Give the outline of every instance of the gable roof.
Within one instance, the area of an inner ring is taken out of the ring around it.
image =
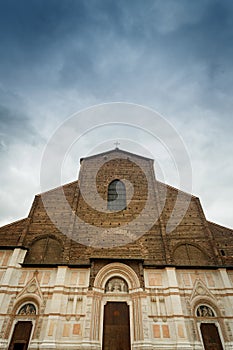
[[[124,150],[118,149],[120,148],[115,148],[115,149],[103,152],[89,156],[80,158],[80,163],[84,160],[92,159],[96,157],[103,156],[115,153],[121,153],[125,155],[136,157],[142,159],[148,160],[153,162],[155,161],[151,158],[146,157],[141,155],[135,154]]]

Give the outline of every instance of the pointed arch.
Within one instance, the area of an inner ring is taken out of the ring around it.
[[[119,179],[115,179],[109,184],[108,189],[108,196],[107,200],[108,204],[108,209],[111,211],[120,211],[126,209],[126,191],[125,184],[121,181]]]
[[[41,301],[39,300],[38,296],[36,296],[33,294],[28,294],[18,298],[20,299],[16,301],[12,311],[12,315],[13,313],[14,317],[16,316],[29,315],[34,316],[38,315],[40,312]]]

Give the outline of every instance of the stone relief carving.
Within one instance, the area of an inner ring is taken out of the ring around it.
[[[18,313],[20,315],[35,315],[36,313],[36,309],[34,305],[30,303],[23,305],[20,309]]]
[[[26,289],[28,293],[35,293],[37,288],[36,283],[32,283],[26,288],[28,289]]]
[[[107,283],[105,287],[105,292],[108,293],[127,293],[128,291],[128,286],[126,282],[123,279],[119,278],[111,278]]]
[[[197,309],[197,312],[196,313],[198,317],[215,317],[213,310],[208,306],[204,305],[200,305]]]

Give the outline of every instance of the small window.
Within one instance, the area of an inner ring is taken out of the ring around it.
[[[120,211],[126,209],[126,191],[125,186],[123,182],[119,180],[115,180],[111,182],[108,187],[108,209],[111,211]]]
[[[226,255],[224,250],[222,248],[220,251],[222,256],[225,256]]]

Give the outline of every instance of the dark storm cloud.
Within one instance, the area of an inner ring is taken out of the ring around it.
[[[83,11],[84,8],[82,2],[66,1],[62,2],[56,1],[45,1],[41,0],[23,1],[11,1],[1,2],[1,20],[0,24],[1,32],[1,38],[6,44],[8,40],[10,46],[11,42],[20,44],[21,51],[25,49],[33,53],[32,47],[38,54],[44,48],[48,47],[59,39],[65,39],[64,35],[68,34],[74,23],[74,18],[76,18],[76,28],[80,27],[84,21],[85,15]]]
[[[29,130],[28,131],[27,119],[23,116],[19,115],[19,114],[9,110],[7,107],[0,105],[0,124],[1,136],[0,136],[4,144],[5,144],[9,137],[13,139],[16,137],[22,137],[22,134],[26,135],[27,134]]]
[[[207,94],[203,101],[204,105],[207,99],[212,99],[215,89],[226,91],[231,83],[232,58],[233,54],[232,37],[233,30],[232,25],[232,3],[210,1],[206,2],[196,2],[198,5],[193,5],[188,2],[174,2],[183,4],[185,11],[181,5],[176,11],[175,18],[169,18],[169,7],[160,2],[160,7],[155,6],[156,2],[147,1],[143,7],[138,3],[118,3],[118,7],[109,12],[105,7],[94,9],[97,18],[85,16],[91,20],[84,24],[82,40],[75,36],[75,29],[71,34],[72,40],[67,51],[65,45],[60,69],[58,73],[61,86],[81,86],[85,91],[89,91],[100,98],[102,93],[112,95],[116,92],[122,91],[122,96],[129,92],[129,87],[138,86],[137,82],[142,81],[140,92],[144,92],[146,87],[148,93],[166,82],[179,73],[183,75],[183,84],[191,80],[198,83]]]
[[[27,194],[30,199],[35,192],[33,180],[39,172],[37,166],[43,142],[66,116],[92,104],[113,101],[127,101],[147,105],[166,115],[182,134],[196,165],[197,195],[205,195],[207,203],[217,208],[217,198],[211,197],[212,190],[208,185],[216,186],[219,182],[218,174],[213,175],[212,167],[217,164],[217,170],[224,169],[225,185],[221,185],[222,202],[230,201],[232,197],[229,190],[232,167],[231,152],[225,152],[233,147],[231,133],[233,126],[232,112],[233,106],[232,96],[233,92],[233,2],[229,0],[149,0],[145,1],[109,0],[17,0],[0,1],[0,162],[4,163],[5,175],[0,174],[0,182],[5,183],[5,178],[9,178],[9,188],[3,193],[4,203],[8,203],[7,209],[11,207],[12,198],[9,191],[17,192],[18,188],[31,187]],[[11,168],[11,164],[17,164],[17,185]],[[27,195],[23,191],[18,197],[19,201]],[[18,215],[18,205],[11,210]],[[198,171],[202,168],[202,180]],[[91,140],[93,148],[95,140]]]
[[[35,129],[31,123],[30,116],[28,116],[26,112],[20,97],[4,91],[0,89],[0,147],[6,150],[9,144],[25,141],[23,142],[33,143],[35,137],[39,137]]]
[[[82,92],[89,92],[99,97],[103,92],[106,97],[113,95],[121,88],[124,96],[130,83],[134,85],[139,79],[144,79],[143,88],[151,89],[151,78],[148,86],[146,81],[148,75],[154,77],[156,83],[161,84],[164,79],[169,80],[170,75],[180,71],[185,72],[185,78],[190,79],[189,72],[194,64],[201,63],[194,79],[203,84],[202,76],[205,75],[205,82],[207,89],[210,84],[214,87],[220,79],[221,88],[227,88],[227,81],[223,78],[232,67],[232,9],[231,1],[198,1],[194,2],[180,1],[147,1],[142,5],[141,1],[128,2],[124,1],[33,1],[10,1],[1,3],[0,34],[1,42],[2,78],[13,84],[15,79],[19,78],[22,84],[57,86],[61,89],[65,87],[81,88]]]

